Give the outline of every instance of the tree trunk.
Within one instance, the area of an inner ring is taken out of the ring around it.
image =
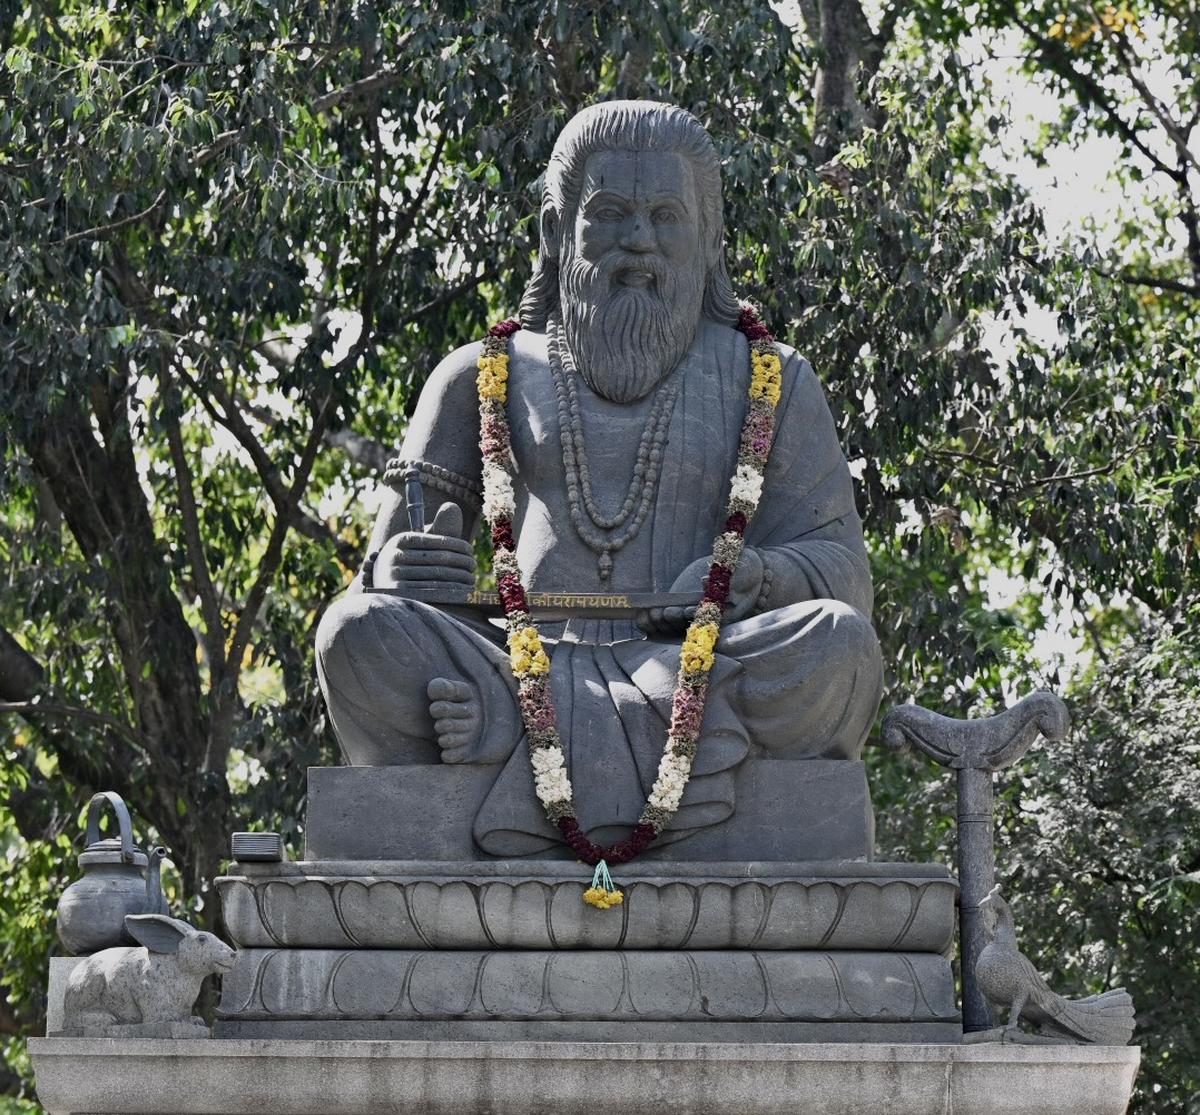
[[[879,126],[883,115],[877,107],[865,104],[858,93],[860,85],[876,73],[894,30],[896,10],[888,10],[878,35],[874,34],[858,0],[806,0],[801,7],[809,39],[816,49],[819,61],[814,90],[817,161],[832,159],[846,140],[866,126]]]
[[[149,798],[129,803],[149,819],[169,845],[189,891],[197,894],[219,868],[231,806],[225,771],[227,748],[209,748],[207,715],[202,703],[195,636],[177,599],[163,549],[158,542],[137,471],[123,386],[97,384],[92,393],[92,410],[104,442],[98,440],[88,416],[78,404],[66,403],[26,437],[25,449],[48,486],[83,554],[99,568],[104,586],[106,616],[118,648],[139,731],[150,762]]]

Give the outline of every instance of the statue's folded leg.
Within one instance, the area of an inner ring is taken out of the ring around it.
[[[398,597],[357,593],[335,602],[324,615],[317,634],[317,673],[335,731],[347,761],[353,765],[397,765],[441,762],[427,689],[432,678],[446,678],[468,684],[478,700],[480,739],[519,741],[521,730],[514,685],[500,631],[468,623],[428,605]]]
[[[771,758],[858,758],[877,711],[882,691],[882,661],[877,637],[868,619],[849,605],[830,599],[789,605],[728,626],[723,632],[717,651],[737,660],[743,668],[731,701],[744,718],[752,741]]]

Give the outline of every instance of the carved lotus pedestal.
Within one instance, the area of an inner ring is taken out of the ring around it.
[[[625,903],[603,912],[580,901],[585,884],[578,864],[558,862],[424,863],[393,861],[241,865],[241,872],[218,880],[227,927],[240,949],[236,968],[224,981],[216,1034],[237,1037],[799,1041],[957,1041],[961,1033],[948,954],[953,940],[955,885],[943,868],[918,865],[848,863],[632,864],[622,870]]]

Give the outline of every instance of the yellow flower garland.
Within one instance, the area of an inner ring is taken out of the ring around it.
[[[503,355],[481,355],[476,362],[480,372],[477,378],[478,395],[484,399],[495,399],[502,403],[506,401],[509,357]]]
[[[550,660],[543,648],[537,629],[532,626],[527,626],[509,634],[510,665],[514,674],[518,679],[528,675],[540,676],[548,673],[550,668]]]
[[[768,400],[772,407],[776,406],[780,400],[782,380],[782,365],[779,357],[773,353],[764,353],[751,349],[752,376],[749,394],[751,399],[762,398]]]
[[[682,669],[688,674],[705,673],[712,668],[714,660],[714,649],[719,636],[719,626],[714,623],[692,624],[688,629],[681,648],[680,659]]]
[[[606,890],[602,887],[594,886],[586,889],[582,897],[584,902],[598,909],[607,909],[623,903],[623,892],[619,890]]]

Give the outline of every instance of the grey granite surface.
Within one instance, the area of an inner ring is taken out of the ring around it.
[[[458,951],[277,949],[240,951],[237,966],[224,980],[219,1015],[224,1020],[395,1021],[443,1020],[574,1021],[609,1022],[608,1040],[619,1040],[623,1022],[743,1022],[958,1023],[950,963],[940,955],[927,953],[696,951]]]
[[[244,866],[244,873],[217,879],[226,927],[232,939],[242,948],[607,949],[847,949],[947,953],[952,944],[957,887],[943,869],[922,865],[860,863],[792,864],[631,864],[617,875],[626,899],[615,910],[597,910],[580,901],[588,871],[576,863],[512,861],[485,865],[393,863],[304,863]]]
[[[736,327],[741,310],[724,264],[720,164],[712,141],[690,113],[658,102],[605,102],[582,110],[563,128],[545,176],[536,276],[520,308],[524,329],[509,340],[508,416],[514,463],[516,551],[526,588],[534,592],[699,595],[717,537],[724,528],[750,382],[749,342]],[[860,787],[829,785],[823,803],[837,830],[821,852],[811,804],[795,778],[745,780],[738,770],[748,760],[857,760],[876,715],[883,668],[871,617],[873,589],[851,477],[822,388],[807,361],[782,344],[782,392],[774,417],[774,443],[708,682],[707,706],[687,793],[657,846],[688,841],[693,856],[763,858],[805,855],[869,854],[869,810]],[[461,604],[474,579],[473,539],[481,511],[482,465],[476,364],[479,344],[451,352],[427,378],[387,484],[370,543],[372,593],[360,583],[327,609],[317,634],[317,673],[347,762],[408,770],[454,763],[482,772],[445,788],[440,817],[432,802],[413,803],[413,823],[447,831],[395,850],[409,856],[536,855],[562,846],[535,797],[503,632]],[[579,823],[601,845],[626,837],[645,806],[665,744],[686,614],[676,605],[624,618],[578,615],[540,627],[552,661],[551,682]],[[317,827],[313,853],[334,855],[327,830]],[[815,841],[808,852],[793,818],[798,809]],[[699,844],[715,826],[724,830],[701,851]]]
[[[948,1044],[784,1044],[727,1042],[675,1042],[653,1037],[637,1042],[224,1040],[161,1042],[34,1038],[28,1043],[37,1074],[39,1097],[49,1115],[84,1112],[190,1115],[328,1115],[332,1112],[383,1115],[593,1115],[600,1105],[608,1115],[792,1115],[798,1112],[850,1115],[1124,1115],[1141,1058],[1138,1048],[975,1046]]]
[[[305,835],[307,859],[441,859],[465,861],[480,856],[472,834],[475,817],[492,787],[496,773],[483,766],[441,764],[387,767],[315,767],[309,769]],[[640,861],[821,860],[869,859],[873,851],[874,823],[864,764],[856,760],[812,760],[800,763],[748,757],[735,772],[738,816],[696,831],[686,839],[649,848]],[[572,852],[561,843],[553,843],[538,858],[574,859]]]

